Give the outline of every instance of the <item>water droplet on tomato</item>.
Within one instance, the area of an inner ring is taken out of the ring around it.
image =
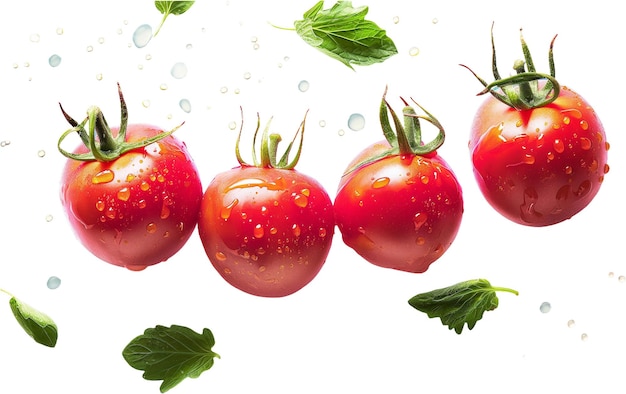
[[[216,251],[215,258],[219,261],[225,261],[227,258],[226,254],[220,251],[218,251],[217,253]]]
[[[580,143],[581,149],[585,150],[589,150],[591,148],[592,144],[590,139],[589,138],[581,137],[580,139]]]
[[[428,215],[424,213],[416,213],[413,219],[414,225],[414,227],[416,231],[420,229],[426,222],[428,218]]]
[[[140,199],[138,202],[138,207],[141,209],[145,208],[147,205],[147,203],[145,199]]]
[[[51,67],[56,67],[60,65],[61,61],[62,60],[60,56],[56,54],[53,54],[53,55],[49,57],[48,62]]]
[[[266,271],[266,267],[264,266],[259,266],[258,269],[259,272],[263,272]]]
[[[161,219],[167,219],[170,215],[171,211],[166,202],[164,200],[164,202],[161,209],[160,216]]]
[[[115,208],[113,207],[109,207],[106,211],[106,213],[105,214],[108,219],[115,219],[117,215],[117,212]]]
[[[264,235],[264,229],[262,225],[261,224],[257,224],[254,228],[253,233],[254,237],[257,238],[262,238]]]
[[[349,128],[354,131],[358,131],[362,130],[365,126],[365,117],[362,115],[358,113],[353,113],[355,114],[350,115],[348,119],[348,123],[347,123]]]
[[[564,144],[562,140],[560,139],[555,139],[553,143],[553,146],[556,152],[559,153],[563,153],[564,151]]]
[[[293,201],[295,205],[301,208],[305,208],[308,204],[308,198],[306,195],[302,194],[295,194],[293,197]]]
[[[239,203],[239,199],[234,199],[232,202],[225,206],[221,208],[220,215],[221,219],[227,220],[230,216],[233,208]]]
[[[146,191],[150,189],[150,185],[146,181],[142,181],[141,185],[140,183],[140,188],[142,191]]]
[[[420,177],[420,182],[421,180],[422,184],[428,184],[429,182],[429,177],[424,175]]]
[[[292,232],[295,237],[299,237],[301,234],[301,229],[299,225],[297,224],[293,224],[292,227]]]
[[[129,197],[130,199],[131,192],[130,194],[130,189],[126,187],[120,189],[117,194],[117,198],[122,201],[128,201]]]
[[[47,283],[47,287],[50,289],[56,289],[60,286],[61,282],[61,279],[55,276],[52,276],[48,278]]]
[[[92,183],[95,184],[109,183],[110,182],[114,179],[114,174],[112,170],[107,169],[98,173],[92,177]]]
[[[187,99],[182,99],[179,101],[179,105],[182,110],[187,113],[190,113],[191,111],[191,104],[189,100]]]
[[[149,43],[153,36],[152,31],[152,27],[147,24],[143,24],[138,27],[134,32],[132,38],[134,45],[138,48],[143,48]]]
[[[420,246],[424,245],[426,240],[425,239],[425,238],[420,236],[416,238],[416,243],[419,247]]]
[[[323,228],[323,227],[318,230],[318,235],[321,239],[322,238],[326,237],[327,233],[327,232],[326,228]]]
[[[534,156],[529,154],[525,154],[523,158],[523,162],[526,164],[527,164],[531,165],[535,163],[535,158]]]
[[[303,80],[298,83],[298,90],[301,92],[307,92],[310,86],[309,82],[307,80]]]
[[[571,119],[567,116],[566,115],[563,119],[563,123],[566,125],[569,125],[571,121]]]
[[[550,312],[551,308],[551,304],[548,302],[543,302],[540,306],[539,310],[540,308],[541,313],[546,313]]]
[[[96,209],[101,212],[104,211],[105,207],[105,205],[104,201],[100,200],[98,200],[95,205]]]
[[[151,222],[146,227],[146,231],[151,234],[155,233],[157,229],[157,225],[155,223]]]
[[[232,273],[231,269],[227,267],[225,267],[223,271],[225,273],[223,274],[230,275]]]
[[[136,271],[134,272],[142,271],[147,268],[146,267],[145,265],[126,265],[125,268],[131,271]]]
[[[580,184],[578,188],[574,194],[579,198],[583,197],[588,194],[591,190],[592,186],[590,181],[589,180],[585,180]]]
[[[564,170],[565,174],[569,175],[572,174],[573,170],[574,169],[570,166],[568,165],[566,166],[565,166]]]
[[[587,121],[583,120],[582,121],[581,119],[580,124],[581,129],[586,130],[587,130],[589,126]]]
[[[277,234],[278,231],[276,227],[271,227],[270,230],[270,234],[274,235]]]
[[[382,188],[388,185],[390,181],[391,180],[387,177],[383,177],[376,179],[372,184],[372,188],[377,189]]]
[[[608,164],[605,164],[603,170],[605,175],[606,174],[609,172],[610,168]]]

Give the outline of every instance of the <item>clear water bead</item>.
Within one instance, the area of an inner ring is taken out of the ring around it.
[[[60,65],[61,61],[62,60],[60,56],[56,54],[53,54],[53,55],[49,57],[48,62],[51,67],[56,67]]]
[[[152,37],[152,27],[147,24],[143,24],[138,27],[133,34],[132,38],[134,45],[138,48],[142,48],[146,46],[150,41]]]
[[[350,116],[348,120],[348,126],[351,130],[356,131],[362,130],[365,126],[365,119],[363,115],[357,113],[350,115]]]
[[[47,281],[47,287],[50,289],[56,289],[60,286],[61,282],[61,279],[55,276],[51,276]]]
[[[540,305],[540,309],[541,313],[546,313],[550,312],[551,308],[551,304],[548,302],[544,302]]]

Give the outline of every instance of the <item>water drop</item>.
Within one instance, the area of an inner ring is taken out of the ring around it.
[[[572,319],[571,319],[567,322],[567,326],[570,328],[576,327],[575,326],[575,321]]]
[[[49,214],[45,217],[46,222],[51,222],[53,219],[53,215]]]
[[[344,129],[340,129],[339,131],[338,129],[338,135],[341,136],[345,135],[345,131]]]
[[[146,108],[150,107],[150,100],[146,100],[148,99],[142,101],[142,103],[143,107]]]
[[[38,43],[40,40],[40,35],[36,33],[32,34],[31,34],[29,38],[31,42],[36,43]]]
[[[146,54],[145,59],[148,61],[152,59],[152,55],[150,54]]]
[[[428,215],[424,213],[416,213],[413,219],[415,231],[419,230],[426,222],[428,218]]]
[[[261,224],[257,224],[254,229],[253,232],[254,237],[257,238],[262,238],[264,235],[264,230],[262,225]]]
[[[107,169],[98,173],[92,177],[92,183],[95,184],[107,183],[111,182],[114,178],[114,174],[112,170]]]
[[[96,79],[99,81],[101,81],[103,78],[103,74],[101,73],[99,73],[96,75]]]
[[[151,234],[156,232],[157,226],[155,223],[151,222],[146,227],[146,231]]]
[[[390,180],[388,177],[382,177],[373,181],[372,186],[372,188],[377,189],[383,188],[389,184]]]
[[[37,154],[38,156],[38,157],[42,158],[45,157],[46,153],[45,150],[39,150]]]
[[[393,18],[393,22],[394,24],[398,24],[400,21],[400,20],[399,16],[394,16]]]
[[[187,74],[187,67],[185,63],[179,62],[173,65],[171,69],[171,76],[177,79],[181,79],[184,78]]]
[[[47,283],[47,287],[50,289],[56,289],[60,286],[61,282],[61,279],[55,276],[52,276],[48,278]]]
[[[130,189],[126,187],[125,187],[121,189],[120,189],[117,194],[117,198],[122,201],[128,201],[130,197],[131,193],[130,194]]]
[[[587,341],[588,339],[588,334],[584,333],[582,333],[581,336],[581,340],[583,341]]]
[[[231,203],[225,206],[221,209],[220,215],[222,219],[227,220],[230,216],[233,208],[239,203],[239,199],[234,199]]]
[[[351,115],[350,116],[348,120],[348,126],[351,130],[356,131],[362,130],[365,126],[365,119],[363,115],[356,113],[355,113]]]
[[[306,195],[302,194],[295,194],[294,196],[294,200],[293,200],[295,205],[301,208],[305,208],[308,204],[308,199]]]
[[[53,54],[55,55],[50,56],[48,60],[49,65],[52,67],[56,67],[60,65],[61,61],[61,57],[59,55]]]
[[[180,107],[184,112],[189,113],[191,110],[191,105],[189,100],[187,99],[182,99],[179,101],[179,105]]]
[[[299,225],[297,224],[293,224],[292,227],[292,232],[295,237],[299,237],[301,234],[301,229]]]
[[[613,273],[615,272],[609,272],[608,275],[609,278],[613,278],[615,274]]]
[[[304,80],[303,80],[298,83],[298,90],[301,92],[305,92],[309,89],[310,85],[308,81]]]
[[[583,150],[588,150],[590,149],[592,144],[590,139],[589,138],[581,137],[580,140],[580,145]]]
[[[588,121],[582,120],[580,122],[580,126],[583,130],[587,130],[589,126],[587,122]]]
[[[220,261],[224,261],[228,258],[227,257],[223,252],[219,251],[215,254],[216,259]]]
[[[246,80],[249,80],[251,78],[251,74],[250,72],[246,72],[243,74],[243,78]]]
[[[231,130],[235,130],[237,126],[237,123],[235,121],[231,121],[230,123],[229,121],[228,128]]]
[[[152,27],[147,24],[143,24],[138,27],[133,34],[132,38],[134,45],[138,48],[143,48],[148,44],[152,37]]]
[[[555,139],[553,146],[556,152],[559,153],[563,153],[564,151],[564,145],[563,141],[559,139]]]
[[[99,37],[98,39],[98,43],[101,44],[103,44],[105,40],[104,39],[103,37]]]
[[[224,86],[220,88],[220,93],[224,94],[228,92],[228,88],[225,86]]]
[[[56,30],[56,34],[59,35],[63,35],[64,33],[64,29],[62,27],[58,27]]]
[[[409,55],[414,57],[418,55],[420,51],[419,48],[415,47],[413,47],[409,49]]]
[[[8,140],[2,140],[4,141],[0,141],[0,147],[5,147],[9,145],[10,145],[11,142]]]
[[[86,51],[88,52],[92,52],[93,50],[93,46],[90,45],[86,47]]]
[[[318,124],[319,124],[320,127],[325,127],[326,125],[326,121],[324,120],[320,120]]]
[[[539,310],[540,308],[541,313],[546,313],[550,312],[551,308],[551,304],[548,302],[543,302],[540,306]]]
[[[438,18],[437,19],[436,17],[432,19],[432,23],[434,24],[438,24],[439,21]]]
[[[622,275],[621,274],[618,278],[618,281],[621,283],[625,283],[626,281],[626,276]]]

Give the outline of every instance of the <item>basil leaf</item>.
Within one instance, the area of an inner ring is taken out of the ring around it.
[[[12,297],[9,302],[12,311],[16,319],[29,336],[31,336],[36,342],[49,347],[55,347],[58,337],[58,332],[56,324],[50,317],[43,313],[22,302],[14,297]]]
[[[153,36],[153,37],[157,35],[163,25],[165,21],[169,15],[180,15],[184,13],[189,10],[194,3],[194,1],[155,1],[155,6],[163,15],[161,22]]]
[[[172,388],[188,377],[197,378],[200,374],[213,366],[214,358],[221,358],[218,354],[212,351],[215,342],[212,332],[206,327],[201,334],[183,326],[173,325],[169,327],[158,325],[154,328],[149,328],[145,330],[144,334],[136,337],[125,347],[122,353],[124,358],[131,367],[144,371],[143,378],[147,380],[163,380],[160,388],[161,394]]]
[[[427,314],[430,318],[439,317],[444,325],[455,330],[460,335],[466,322],[470,330],[474,328],[476,322],[482,318],[485,311],[491,311],[498,307],[498,299],[495,291],[504,291],[519,295],[516,290],[499,287],[493,287],[486,279],[476,279],[458,283],[451,286],[416,295],[408,301],[411,306],[418,310]]]
[[[353,69],[352,64],[363,66],[381,62],[398,53],[394,43],[386,34],[386,31],[382,29],[373,22],[364,19],[368,11],[368,6],[353,8],[350,1],[338,1],[331,9],[323,10],[323,0],[317,3],[303,15],[304,19],[294,22],[295,29],[298,34],[305,42]]]

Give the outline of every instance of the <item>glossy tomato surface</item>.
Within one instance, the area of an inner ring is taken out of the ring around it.
[[[580,95],[563,86],[558,98],[547,106],[526,110],[516,110],[489,96],[478,110],[472,125],[469,147],[476,177],[479,187],[489,204],[505,217],[517,223],[532,226],[543,226],[555,224],[570,218],[588,205],[597,194],[608,170],[607,153],[609,146],[601,121],[591,106]]]
[[[462,189],[455,175],[444,160],[435,152],[425,156],[411,155],[392,155],[362,166],[344,176],[341,180],[335,202],[336,221],[345,243],[368,261],[378,266],[416,273],[425,272],[433,262],[440,258],[451,245],[457,234],[461,223],[463,211]],[[372,145],[355,158],[348,168],[368,158],[376,156],[390,147],[387,142],[380,142]]]
[[[202,186],[196,167],[183,142],[172,136],[168,136],[154,143],[125,153],[117,159],[109,162],[68,160],[62,173],[61,199],[73,229],[84,246],[97,257],[109,263],[133,270],[139,270],[166,260],[183,247],[195,228],[202,195]],[[126,138],[130,143],[162,133],[161,129],[147,125],[128,125]],[[82,145],[75,153],[87,152],[86,148]],[[118,129],[111,129],[116,136]]]
[[[268,297],[282,297],[300,290],[314,278],[323,266],[330,249],[334,232],[334,218],[331,200],[322,186],[315,180],[292,169],[263,168],[251,166],[243,166],[218,174],[206,189],[202,202],[198,227],[200,236],[208,258],[221,276],[234,287],[254,295]]]

